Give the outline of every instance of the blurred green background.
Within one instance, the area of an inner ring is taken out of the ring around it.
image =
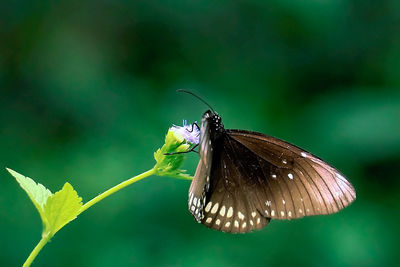
[[[258,131],[282,138],[315,153],[342,171],[357,189],[357,199],[354,204],[337,214],[290,221],[274,221],[262,231],[244,235],[231,235],[213,231],[195,222],[187,209],[187,193],[190,182],[165,178],[153,177],[135,184],[98,204],[60,231],[38,256],[33,266],[280,266],[291,265],[330,266],[387,266],[399,264],[400,222],[399,198],[400,130],[400,2],[395,0],[310,1],[290,0],[276,1],[103,1],[4,1],[0,2],[0,167],[7,166],[44,184],[54,192],[60,189],[65,181],[69,181],[86,201],[112,186],[153,166],[153,152],[162,145],[166,131],[173,123],[180,124],[182,120],[199,121],[206,107],[194,98],[174,91],[179,88],[190,89],[202,96],[221,114],[226,127]],[[18,266],[23,262],[40,238],[41,229],[40,218],[29,199],[11,176],[4,169],[0,174],[0,266]],[[193,175],[198,159],[198,154],[187,155],[185,167]]]

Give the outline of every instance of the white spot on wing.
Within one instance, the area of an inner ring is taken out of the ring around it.
[[[220,225],[220,221],[221,223],[220,219],[217,219],[215,223],[216,225]]]
[[[307,154],[305,152],[301,152],[301,156],[305,158],[306,156],[307,158]]]
[[[226,222],[225,227],[229,227],[230,226],[230,222]]]
[[[227,212],[227,218],[230,218],[233,214],[233,209],[234,208],[230,207]]]
[[[215,214],[217,212],[219,205],[219,203],[215,203],[211,211],[212,214]]]
[[[253,218],[254,217],[256,216],[256,212],[252,212],[251,214]]]
[[[293,177],[294,177],[292,173],[289,173],[288,175],[289,179],[293,179]]]
[[[212,204],[211,200],[206,206],[205,209],[206,212],[209,212],[211,208]]]
[[[243,220],[245,217],[239,210],[238,215],[239,219]]]
[[[346,180],[340,173],[336,173],[337,178],[341,179],[342,180],[346,181]]]
[[[314,159],[316,158],[311,158],[312,161],[316,163],[320,163],[320,160]]]
[[[275,211],[273,210],[271,210],[271,216],[275,216]]]
[[[193,200],[193,195],[194,197],[193,193],[190,193],[190,196],[189,205],[191,205]]]
[[[225,206],[222,206],[219,213],[221,216],[225,216]]]
[[[206,223],[211,223],[212,219],[213,218],[209,217],[206,219]]]
[[[247,224],[245,221],[242,225],[242,228],[245,228]]]
[[[236,220],[235,219],[234,225],[237,229],[239,226],[239,222]]]

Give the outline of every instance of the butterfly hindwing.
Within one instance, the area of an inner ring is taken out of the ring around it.
[[[234,233],[243,233],[262,228],[269,222],[269,218],[267,218],[260,213],[256,206],[252,196],[246,193],[247,186],[245,181],[250,181],[246,174],[240,171],[237,166],[240,160],[232,154],[232,150],[229,144],[228,136],[223,136],[223,145],[216,148],[214,153],[213,166],[210,176],[211,184],[206,199],[206,205],[204,211],[204,216],[202,223],[208,227],[217,230]]]

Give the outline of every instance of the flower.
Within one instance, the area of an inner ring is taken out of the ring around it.
[[[200,133],[198,128],[195,124],[187,125],[186,121],[184,121],[182,126],[173,125],[168,131],[165,140],[165,144],[153,154],[156,161],[156,165],[154,166],[155,174],[161,176],[169,176],[177,178],[186,179],[191,179],[193,178],[184,171],[179,168],[183,163],[185,157],[184,153],[189,151],[195,146],[199,143]]]
[[[196,123],[188,125],[186,120],[183,121],[183,126],[172,125],[174,126],[169,129],[172,131],[177,134],[182,136],[185,141],[190,144],[195,145],[199,144],[200,134],[200,132]]]

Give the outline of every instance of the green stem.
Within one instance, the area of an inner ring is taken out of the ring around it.
[[[29,267],[32,263],[33,261],[41,250],[47,243],[50,239],[48,234],[43,234],[41,239],[39,242],[30,254],[26,261],[24,262],[23,267]]]
[[[139,175],[133,177],[111,188],[94,198],[83,205],[80,209],[78,213],[79,214],[83,212],[92,206],[105,198],[122,189],[129,185],[130,185],[138,181],[154,174],[155,174],[155,170],[151,168],[151,170],[145,172]]]
[[[129,185],[130,185],[140,180],[152,175],[156,173],[154,168],[141,174],[133,177],[111,188],[89,201],[83,205],[80,209],[78,213],[79,214],[83,212],[92,206],[105,198],[122,189]],[[42,234],[42,238],[33,250],[23,265],[23,267],[29,267],[38,254],[41,250],[47,243],[50,239],[50,234]]]

